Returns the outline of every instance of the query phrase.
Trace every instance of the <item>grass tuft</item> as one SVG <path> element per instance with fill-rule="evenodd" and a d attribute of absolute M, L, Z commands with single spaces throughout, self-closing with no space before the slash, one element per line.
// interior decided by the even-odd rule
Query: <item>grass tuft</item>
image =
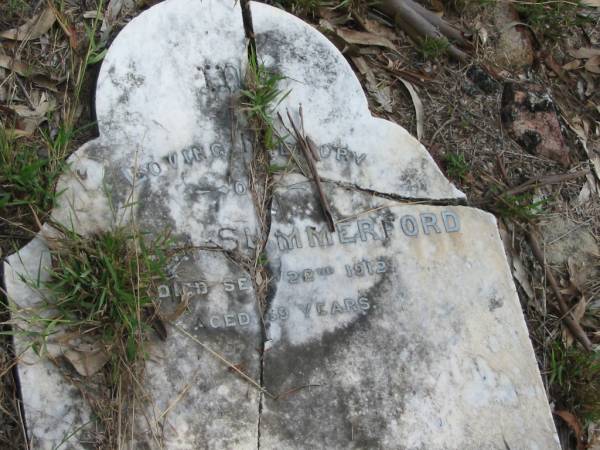
<path fill-rule="evenodd" d="M 155 300 L 156 294 L 155 285 L 166 277 L 167 254 L 170 241 L 167 234 L 152 238 L 139 232 L 129 225 L 90 236 L 84 237 L 69 229 L 61 228 L 62 237 L 52 241 L 51 250 L 52 267 L 49 280 L 45 285 L 52 297 L 50 305 L 56 312 L 56 318 L 71 331 L 98 337 L 110 352 L 120 353 L 131 363 L 143 354 L 142 349 L 156 316 Z"/>
<path fill-rule="evenodd" d="M 574 346 L 566 347 L 560 342 L 555 342 L 550 352 L 550 388 L 554 397 L 559 404 L 559 408 L 573 412 L 577 416 L 583 418 L 584 422 L 600 421 L 600 352 L 586 352 Z"/>
<path fill-rule="evenodd" d="M 537 218 L 538 215 L 542 214 L 544 210 L 543 207 L 547 204 L 549 200 L 545 199 L 534 201 L 531 192 L 519 195 L 503 195 L 499 197 L 496 205 L 495 212 L 499 215 L 504 218 L 525 222 L 529 222 Z"/>
<path fill-rule="evenodd" d="M 246 85 L 247 89 L 241 91 L 243 98 L 243 105 L 249 116 L 251 126 L 256 130 L 258 134 L 262 134 L 264 146 L 268 149 L 274 148 L 276 142 L 273 124 L 273 112 L 282 101 L 289 95 L 290 91 L 284 92 L 279 87 L 279 82 L 285 79 L 285 76 L 270 71 L 261 63 L 259 63 L 255 54 L 251 54 L 249 58 L 249 64 L 246 79 Z"/>
<path fill-rule="evenodd" d="M 38 211 L 48 211 L 53 204 L 55 197 L 53 186 L 63 168 L 64 164 L 60 163 L 51 164 L 50 160 L 39 156 L 36 148 L 13 137 L 7 133 L 4 127 L 0 126 L 0 217 L 11 217 L 20 215 L 15 213 L 14 209 L 33 207 Z"/>
<path fill-rule="evenodd" d="M 449 177 L 460 181 L 464 181 L 469 173 L 470 168 L 463 154 L 457 153 L 449 153 L 445 155 L 444 160 L 446 171 Z"/>
<path fill-rule="evenodd" d="M 450 45 L 449 41 L 444 37 L 438 38 L 427 36 L 420 40 L 417 46 L 417 50 L 421 55 L 425 59 L 434 59 L 438 58 L 446 53 Z"/>

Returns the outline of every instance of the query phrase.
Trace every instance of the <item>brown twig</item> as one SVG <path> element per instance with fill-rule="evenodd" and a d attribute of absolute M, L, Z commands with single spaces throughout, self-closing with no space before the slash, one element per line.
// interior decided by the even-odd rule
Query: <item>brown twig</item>
<path fill-rule="evenodd" d="M 510 196 L 519 194 L 535 188 L 550 184 L 557 184 L 566 181 L 568 181 L 586 176 L 589 172 L 589 169 L 584 169 L 576 172 L 563 174 L 558 174 L 541 177 L 536 177 L 520 185 L 510 189 L 501 194 Z"/>
<path fill-rule="evenodd" d="M 571 333 L 582 345 L 587 351 L 592 351 L 592 344 L 585 332 L 578 323 L 571 317 L 570 309 L 560 291 L 559 286 L 549 266 L 546 264 L 544 256 L 534 230 L 530 229 L 528 232 L 528 239 L 533 253 L 544 270 L 547 278 L 557 299 L 559 308 L 563 316 L 563 320 Z"/>
<path fill-rule="evenodd" d="M 294 132 L 298 145 L 302 151 L 307 162 L 315 183 L 319 197 L 320 203 L 326 223 L 330 232 L 335 232 L 335 224 L 328 201 L 324 192 L 318 173 L 313 155 L 313 153 L 316 154 L 316 148 L 311 148 L 311 144 L 309 144 L 308 139 L 312 144 L 312 140 L 309 137 L 302 134 L 299 130 L 288 111 L 287 110 L 287 115 Z M 280 121 L 283 123 L 282 117 L 278 113 Z"/>

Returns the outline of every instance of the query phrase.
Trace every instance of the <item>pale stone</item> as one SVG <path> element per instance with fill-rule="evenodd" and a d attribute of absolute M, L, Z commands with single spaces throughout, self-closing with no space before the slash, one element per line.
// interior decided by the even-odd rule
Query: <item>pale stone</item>
<path fill-rule="evenodd" d="M 279 83 L 280 91 L 290 94 L 278 105 L 277 110 L 283 117 L 288 128 L 287 111 L 292 115 L 296 123 L 300 123 L 299 106 L 302 105 L 305 132 L 314 140 L 319 149 L 321 161 L 316 163 L 321 178 L 404 198 L 433 199 L 464 199 L 464 195 L 445 178 L 425 148 L 402 127 L 386 120 L 373 117 L 368 108 L 367 99 L 354 72 L 344 57 L 328 39 L 311 26 L 294 16 L 264 4 L 252 2 L 251 7 L 259 59 L 268 69 L 287 77 Z M 285 156 L 286 149 L 282 147 L 279 151 L 284 154 L 275 161 L 280 165 L 285 164 L 289 158 Z M 288 135 L 279 122 L 274 122 L 282 136 Z"/>
<path fill-rule="evenodd" d="M 281 178 L 272 205 L 268 254 L 270 305 L 262 318 L 254 288 L 267 280 L 250 277 L 260 222 L 253 201 L 250 167 L 253 156 L 243 116 L 235 107 L 248 61 L 239 0 L 168 0 L 139 15 L 118 35 L 107 54 L 100 73 L 96 97 L 100 137 L 82 146 L 70 159 L 70 170 L 61 178 L 58 189 L 64 192 L 52 218 L 86 236 L 132 221 L 143 231 L 158 232 L 166 228 L 189 249 L 171 261 L 169 282 L 157 289 L 162 312 L 174 312 L 185 299 L 189 308 L 176 319 L 165 342 L 154 339 L 149 346 L 145 386 L 150 403 L 139 408 L 132 448 L 376 448 L 506 448 L 558 448 L 549 410 L 521 312 L 492 217 L 477 210 L 454 206 L 409 205 L 378 196 L 457 202 L 465 196 L 444 178 L 424 148 L 400 126 L 372 117 L 359 83 L 343 56 L 316 30 L 278 9 L 261 4 L 251 4 L 260 60 L 287 77 L 280 87 L 293 90 L 277 109 L 285 116 L 288 109 L 298 122 L 298 107 L 302 103 L 305 130 L 319 146 L 322 158 L 318 165 L 338 228 L 330 242 L 311 183 L 296 173 Z M 14 343 L 24 358 L 19 366 L 28 431 L 35 448 L 89 448 L 97 431 L 89 406 L 61 371 L 77 374 L 66 365 L 56 365 L 26 349 L 30 340 L 18 333 Z M 49 256 L 43 236 L 53 232 L 46 226 L 44 233 L 6 262 L 5 279 L 10 301 L 18 308 L 23 328 L 43 293 L 31 288 L 31 280 L 48 279 Z M 242 379 L 229 365 L 239 367 L 251 381 Z M 270 396 L 252 386 L 263 382 Z M 273 163 L 286 162 L 285 156 L 275 156 Z M 63 350 L 52 343 L 52 355 Z"/>
<path fill-rule="evenodd" d="M 274 194 L 271 232 L 266 253 L 276 282 L 267 317 L 268 349 L 264 357 L 264 383 L 270 393 L 281 396 L 276 402 L 265 396 L 261 418 L 261 448 L 322 448 L 491 449 L 542 449 L 559 448 L 541 379 L 493 215 L 467 207 L 404 204 L 326 183 L 324 188 L 337 223 L 335 233 L 329 233 L 323 221 L 313 184 L 299 176 L 289 175 L 281 178 Z"/>
<path fill-rule="evenodd" d="M 235 107 L 246 65 L 246 44 L 239 2 L 205 1 L 166 1 L 134 19 L 116 38 L 103 63 L 96 94 L 99 137 L 81 147 L 69 160 L 69 171 L 62 176 L 56 189 L 63 193 L 53 214 L 54 220 L 87 235 L 134 221 L 142 231 L 171 231 L 178 244 L 251 255 L 258 222 L 252 200 L 249 171 L 252 150 L 242 132 L 243 117 Z M 139 411 L 134 445 L 154 448 L 195 449 L 209 442 L 216 447 L 255 448 L 257 441 L 259 403 L 258 390 L 232 372 L 208 350 L 170 326 L 167 342 L 152 342 L 144 387 L 153 404 Z M 250 378 L 260 381 L 261 330 L 252 280 L 245 270 L 233 264 L 224 253 L 198 249 L 173 264 L 170 285 L 161 287 L 161 305 L 181 301 L 181 289 L 190 291 L 190 307 L 175 324 L 233 364 L 239 364 Z M 49 361 L 45 352 L 40 358 L 29 347 L 30 341 L 24 334 L 15 336 L 16 349 L 25 352 L 19 370 L 29 435 L 35 448 L 84 448 L 95 441 L 90 408 L 65 375 L 74 376 L 66 363 L 61 369 Z M 28 308 L 42 301 L 39 292 L 30 287 L 31 280 L 48 280 L 49 251 L 41 236 L 7 261 L 5 279 L 10 299 L 25 321 L 35 316 Z M 56 355 L 65 350 L 52 343 Z"/>

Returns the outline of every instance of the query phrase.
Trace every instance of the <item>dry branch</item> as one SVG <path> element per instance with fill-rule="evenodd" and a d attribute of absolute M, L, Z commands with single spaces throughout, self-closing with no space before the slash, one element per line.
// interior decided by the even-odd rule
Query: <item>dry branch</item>
<path fill-rule="evenodd" d="M 393 18 L 397 25 L 402 29 L 415 41 L 420 42 L 426 37 L 438 39 L 449 38 L 448 52 L 453 56 L 462 61 L 466 61 L 470 58 L 466 53 L 459 49 L 456 45 L 463 46 L 467 44 L 461 32 L 443 20 L 435 14 L 412 0 L 383 0 L 375 6 L 389 16 Z"/>
<path fill-rule="evenodd" d="M 579 323 L 575 321 L 571 315 L 571 312 L 561 293 L 560 288 L 551 270 L 545 261 L 545 259 L 534 230 L 530 229 L 528 233 L 528 239 L 533 253 L 544 270 L 547 278 L 558 301 L 558 305 L 566 325 L 571 333 L 582 345 L 587 351 L 592 351 L 592 344 L 585 332 L 581 327 Z"/>

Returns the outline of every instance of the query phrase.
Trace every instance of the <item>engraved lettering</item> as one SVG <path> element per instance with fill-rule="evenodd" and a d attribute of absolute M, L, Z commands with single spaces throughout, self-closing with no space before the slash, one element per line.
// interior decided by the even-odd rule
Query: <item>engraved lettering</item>
<path fill-rule="evenodd" d="M 359 310 L 359 307 L 356 300 L 350 298 L 346 298 L 345 300 L 344 298 L 344 304 L 347 312 L 348 311 L 355 311 Z"/>
<path fill-rule="evenodd" d="M 332 149 L 333 148 L 329 145 L 325 145 L 325 146 L 320 147 L 319 151 L 321 158 L 321 159 L 325 159 L 329 157 L 331 153 Z"/>
<path fill-rule="evenodd" d="M 316 302 L 315 304 L 316 310 L 318 315 L 323 316 L 323 315 L 327 315 L 327 311 L 323 308 L 325 308 L 325 303 L 321 302 Z"/>
<path fill-rule="evenodd" d="M 257 239 L 256 235 L 251 233 L 250 229 L 246 227 L 244 230 L 246 241 L 247 248 L 252 249 L 254 249 L 257 241 Z"/>
<path fill-rule="evenodd" d="M 230 280 L 225 280 L 223 283 L 225 291 L 227 292 L 231 292 L 235 290 L 235 284 Z"/>
<path fill-rule="evenodd" d="M 421 221 L 423 228 L 424 233 L 427 235 L 430 233 L 430 229 L 433 228 L 437 234 L 442 232 L 437 224 L 437 218 L 435 214 L 429 213 L 420 214 Z"/>
<path fill-rule="evenodd" d="M 157 176 L 158 174 L 159 176 L 162 171 L 161 166 L 156 162 L 152 162 L 147 165 L 148 171 L 150 173 L 153 175 Z"/>
<path fill-rule="evenodd" d="M 166 285 L 159 285 L 158 288 L 158 292 L 159 298 L 171 297 L 170 296 L 170 290 L 168 286 Z"/>
<path fill-rule="evenodd" d="M 360 154 L 360 157 L 357 152 L 356 154 L 355 152 L 355 160 L 357 165 L 359 165 L 365 160 L 367 155 L 364 153 Z"/>
<path fill-rule="evenodd" d="M 250 323 L 250 317 L 245 313 L 238 313 L 238 322 L 241 327 Z"/>
<path fill-rule="evenodd" d="M 293 284 L 295 284 L 299 282 L 299 274 L 296 272 L 292 271 L 288 271 L 287 273 L 288 279 L 288 283 Z"/>
<path fill-rule="evenodd" d="M 331 315 L 339 314 L 340 313 L 344 312 L 344 309 L 337 301 L 333 301 L 331 308 Z"/>
<path fill-rule="evenodd" d="M 418 224 L 416 218 L 410 215 L 406 215 L 400 218 L 400 222 L 401 228 L 405 235 L 410 236 L 418 236 Z"/>
<path fill-rule="evenodd" d="M 317 245 L 320 247 L 330 246 L 333 245 L 333 240 L 331 234 L 329 233 L 326 225 L 323 225 L 318 233 L 316 227 L 310 226 L 306 226 L 306 231 L 308 242 L 310 247 L 314 247 Z"/>
<path fill-rule="evenodd" d="M 201 160 L 206 158 L 201 148 L 197 146 L 195 146 L 191 148 L 191 149 L 194 159 L 198 162 L 202 161 Z"/>
<path fill-rule="evenodd" d="M 448 233 L 460 231 L 460 221 L 458 215 L 450 211 L 443 211 L 441 214 L 445 229 Z"/>
<path fill-rule="evenodd" d="M 234 184 L 234 190 L 236 194 L 241 195 L 245 194 L 246 192 L 246 186 L 240 181 L 236 181 Z"/>
<path fill-rule="evenodd" d="M 280 251 L 281 250 L 290 250 L 294 248 L 302 248 L 302 243 L 301 236 L 298 230 L 294 227 L 291 233 L 287 235 L 279 230 L 277 230 L 275 234 Z"/>
<path fill-rule="evenodd" d="M 369 220 L 363 220 L 365 219 L 357 221 L 360 239 L 363 241 L 367 241 L 367 235 L 371 235 L 374 240 L 382 240 L 377 234 L 374 229 L 373 223 Z"/>
<path fill-rule="evenodd" d="M 214 157 L 225 157 L 226 153 L 226 151 L 224 147 L 219 143 L 214 143 L 210 145 L 210 150 Z"/>
<path fill-rule="evenodd" d="M 308 319 L 309 317 L 312 305 L 311 303 L 306 303 L 308 304 L 298 305 L 297 305 L 301 311 L 302 311 L 305 317 L 306 318 Z"/>
<path fill-rule="evenodd" d="M 219 317 L 214 316 L 212 317 L 211 317 L 209 321 L 210 325 L 213 328 L 217 328 L 218 326 L 218 322 L 217 324 L 218 318 Z"/>
<path fill-rule="evenodd" d="M 314 272 L 310 269 L 305 269 L 303 272 L 303 279 L 305 282 L 314 281 Z"/>
<path fill-rule="evenodd" d="M 362 309 L 364 311 L 368 310 L 370 307 L 368 299 L 365 297 L 360 297 L 358 300 L 358 304 L 361 310 Z"/>
<path fill-rule="evenodd" d="M 241 278 L 239 279 L 238 280 L 238 286 L 240 291 L 247 290 L 251 289 L 252 287 L 251 282 L 250 284 L 250 279 L 246 278 Z"/>
<path fill-rule="evenodd" d="M 225 314 L 224 317 L 225 321 L 225 325 L 226 327 L 230 327 L 235 326 L 235 315 L 233 314 Z"/>
<path fill-rule="evenodd" d="M 279 307 L 278 310 L 279 318 L 283 321 L 287 320 L 289 316 L 289 314 L 288 310 L 284 307 Z"/>
<path fill-rule="evenodd" d="M 176 168 L 178 167 L 178 154 L 175 152 L 171 152 L 173 153 L 168 154 L 166 160 L 167 158 L 167 161 L 171 167 Z"/>
<path fill-rule="evenodd" d="M 393 222 L 390 220 L 384 220 L 383 219 L 382 224 L 383 233 L 386 239 L 390 238 L 391 237 L 394 226 Z"/>
<path fill-rule="evenodd" d="M 183 149 L 181 152 L 183 156 L 184 160 L 184 163 L 190 165 L 194 162 L 193 161 L 194 156 L 191 149 Z"/>
<path fill-rule="evenodd" d="M 336 160 L 340 161 L 342 159 L 346 161 L 348 160 L 348 151 L 346 148 L 342 148 L 338 147 L 337 149 L 336 147 Z"/>
<path fill-rule="evenodd" d="M 348 229 L 353 226 L 351 225 L 353 224 L 345 223 L 341 223 L 337 224 L 337 230 L 338 236 L 340 243 L 344 244 L 351 243 L 355 243 L 356 241 L 356 235 L 350 236 L 348 234 Z"/>

